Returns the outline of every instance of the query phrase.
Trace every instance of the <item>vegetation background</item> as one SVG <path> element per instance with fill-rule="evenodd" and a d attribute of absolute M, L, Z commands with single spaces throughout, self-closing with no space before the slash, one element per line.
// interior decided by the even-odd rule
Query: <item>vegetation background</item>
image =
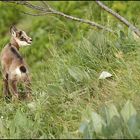
<path fill-rule="evenodd" d="M 25 47 L 20 50 L 29 65 L 32 78 L 33 101 L 21 101 L 17 103 L 9 102 L 7 103 L 2 96 L 2 75 L 0 82 L 1 95 L 0 102 L 0 138 L 140 138 L 140 73 L 140 41 L 135 39 L 131 31 L 116 19 L 103 10 L 93 1 L 87 2 L 89 1 L 49 1 L 49 4 L 56 9 L 67 14 L 97 22 L 109 27 L 116 31 L 116 35 L 102 31 L 100 31 L 95 28 L 54 15 L 50 15 L 38 17 L 34 17 L 22 14 L 13 6 L 2 2 L 0 2 L 0 50 L 8 43 L 10 38 L 9 27 L 15 23 L 17 27 L 26 31 L 33 39 L 33 44 L 29 47 Z M 105 1 L 104 3 L 124 17 L 140 29 L 140 1 Z M 112 79 L 99 80 L 98 78 L 100 74 L 104 70 L 113 74 Z M 32 3 L 40 3 L 35 1 Z"/>

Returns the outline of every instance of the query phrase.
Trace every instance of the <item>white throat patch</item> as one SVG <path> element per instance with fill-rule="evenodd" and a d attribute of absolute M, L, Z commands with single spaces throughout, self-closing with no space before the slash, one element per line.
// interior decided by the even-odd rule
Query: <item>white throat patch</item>
<path fill-rule="evenodd" d="M 15 73 L 19 76 L 21 77 L 22 74 L 18 66 L 15 70 Z"/>

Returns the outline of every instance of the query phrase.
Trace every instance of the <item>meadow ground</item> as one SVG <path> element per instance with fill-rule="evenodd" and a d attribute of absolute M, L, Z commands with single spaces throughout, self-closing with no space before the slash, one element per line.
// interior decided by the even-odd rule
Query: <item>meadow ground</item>
<path fill-rule="evenodd" d="M 32 78 L 32 87 L 33 101 L 6 102 L 2 97 L 2 79 L 0 82 L 1 91 L 0 106 L 0 138 L 140 138 L 139 114 L 140 103 L 139 105 L 140 95 L 140 40 L 135 39 L 131 31 L 124 26 L 115 19 L 102 11 L 99 7 L 88 2 L 79 2 L 79 6 L 74 2 L 63 2 L 63 4 L 51 2 L 53 6 L 66 13 L 93 20 L 95 20 L 114 29 L 118 34 L 111 34 L 104 31 L 100 31 L 88 26 L 58 17 L 54 16 L 38 17 L 32 17 L 18 13 L 14 8 L 10 8 L 1 2 L 0 5 L 0 13 L 1 17 L 0 22 L 1 27 L 0 32 L 0 48 L 2 49 L 9 40 L 9 36 L 8 31 L 11 24 L 15 23 L 17 27 L 21 28 L 28 32 L 33 38 L 33 44 L 29 47 L 21 48 L 21 52 L 30 66 L 30 70 Z M 133 15 L 133 11 L 139 12 L 139 8 L 140 2 L 135 2 L 132 7 L 132 2 L 126 2 L 122 3 L 118 2 L 108 2 L 113 9 L 122 11 L 120 13 L 140 28 L 140 18 L 139 14 Z M 100 73 L 105 70 L 109 72 L 113 75 L 111 79 L 99 80 Z M 78 9 L 80 5 L 84 9 L 82 10 Z M 117 121 L 112 117 L 117 116 Z M 96 11 L 96 14 L 92 14 Z"/>

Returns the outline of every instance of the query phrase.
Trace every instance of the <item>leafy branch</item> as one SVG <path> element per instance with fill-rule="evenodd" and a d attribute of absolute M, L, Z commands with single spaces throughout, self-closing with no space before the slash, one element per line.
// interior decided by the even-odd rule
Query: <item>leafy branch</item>
<path fill-rule="evenodd" d="M 133 31 L 140 37 L 140 30 L 132 24 L 126 19 L 117 13 L 115 12 L 111 9 L 105 5 L 101 2 L 97 0 L 96 1 L 96 3 L 103 9 L 112 15 L 123 23 L 127 26 Z"/>
<path fill-rule="evenodd" d="M 96 22 L 85 19 L 80 18 L 65 14 L 65 13 L 58 11 L 52 8 L 47 2 L 48 1 L 42 1 L 40 2 L 44 5 L 43 6 L 35 5 L 30 2 L 26 1 L 2 1 L 5 2 L 12 3 L 20 5 L 22 5 L 35 11 L 40 12 L 38 13 L 31 13 L 23 11 L 18 9 L 18 10 L 24 14 L 32 16 L 44 16 L 50 14 L 61 16 L 65 18 L 70 19 L 74 21 L 76 21 L 87 24 L 91 26 L 93 26 L 99 29 L 102 29 L 109 32 L 116 33 L 113 30 L 100 24 L 96 23 Z M 107 12 L 109 13 L 119 20 L 127 26 L 134 32 L 136 33 L 136 35 L 140 37 L 140 30 L 132 24 L 126 19 L 108 7 L 98 0 L 94 1 L 103 9 Z"/>
<path fill-rule="evenodd" d="M 26 14 L 32 16 L 42 16 L 50 14 L 58 15 L 63 17 L 69 19 L 83 23 L 87 24 L 91 26 L 93 26 L 99 29 L 102 29 L 109 32 L 115 32 L 109 28 L 106 27 L 95 22 L 88 20 L 80 18 L 65 14 L 65 13 L 58 11 L 54 9 L 45 1 L 41 1 L 43 5 L 44 6 L 41 6 L 35 5 L 27 1 L 3 1 L 5 2 L 12 3 L 20 5 L 22 5 L 36 11 L 38 11 L 40 12 L 36 14 L 23 11 L 19 10 L 21 12 L 24 14 Z"/>

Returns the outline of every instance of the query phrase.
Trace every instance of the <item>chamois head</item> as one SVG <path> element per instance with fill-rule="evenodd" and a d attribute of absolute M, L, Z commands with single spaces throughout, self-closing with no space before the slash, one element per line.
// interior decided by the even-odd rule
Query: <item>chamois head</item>
<path fill-rule="evenodd" d="M 14 26 L 11 26 L 10 28 L 10 32 L 12 36 L 12 37 L 20 47 L 21 46 L 31 45 L 32 41 L 32 40 L 33 39 L 28 36 L 27 35 L 24 31 L 18 29 Z"/>

